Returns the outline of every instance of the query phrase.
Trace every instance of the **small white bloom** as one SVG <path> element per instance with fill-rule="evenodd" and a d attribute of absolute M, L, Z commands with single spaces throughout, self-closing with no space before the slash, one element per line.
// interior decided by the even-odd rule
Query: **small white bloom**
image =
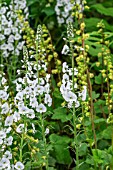
<path fill-rule="evenodd" d="M 34 110 L 30 109 L 29 108 L 28 114 L 27 112 L 26 116 L 31 119 L 35 118 Z"/>
<path fill-rule="evenodd" d="M 84 88 L 82 92 L 82 101 L 85 101 L 86 99 L 87 87 L 86 86 L 82 87 Z"/>
<path fill-rule="evenodd" d="M 1 82 L 3 86 L 7 81 L 3 76 Z"/>
<path fill-rule="evenodd" d="M 33 133 L 34 135 L 36 132 L 35 125 L 32 123 Z"/>
<path fill-rule="evenodd" d="M 70 91 L 66 91 L 63 95 L 64 99 L 68 102 L 76 102 L 77 101 L 77 97 L 74 93 Z"/>
<path fill-rule="evenodd" d="M 36 95 L 41 94 L 42 95 L 44 91 L 44 87 L 39 85 L 37 85 L 34 90 L 36 94 Z"/>
<path fill-rule="evenodd" d="M 17 33 L 16 32 L 15 38 L 14 36 L 15 40 L 20 40 L 21 39 L 21 35 Z"/>
<path fill-rule="evenodd" d="M 17 128 L 16 130 L 18 133 L 22 133 L 24 129 L 24 124 L 20 124 Z"/>
<path fill-rule="evenodd" d="M 19 100 L 23 100 L 23 92 L 18 92 L 16 95 L 15 99 Z"/>
<path fill-rule="evenodd" d="M 13 139 L 13 137 L 11 136 L 9 137 L 4 140 L 4 144 L 6 144 L 8 146 L 12 145 Z"/>
<path fill-rule="evenodd" d="M 46 79 L 45 77 L 47 83 L 48 81 L 49 83 L 50 75 L 51 74 L 46 74 Z"/>
<path fill-rule="evenodd" d="M 2 112 L 1 110 L 1 114 L 5 114 L 9 112 L 9 106 L 7 102 L 6 102 L 1 106 Z"/>
<path fill-rule="evenodd" d="M 68 74 L 64 73 L 66 74 L 63 74 L 63 78 L 62 83 L 64 84 L 68 82 L 69 81 L 69 77 Z"/>
<path fill-rule="evenodd" d="M 61 52 L 61 54 L 67 55 L 69 51 L 69 47 L 65 44 Z"/>
<path fill-rule="evenodd" d="M 41 113 L 46 112 L 47 109 L 46 108 L 44 105 L 44 104 L 41 103 L 41 105 L 40 103 L 36 109 L 37 112 Z"/>
<path fill-rule="evenodd" d="M 10 35 L 11 33 L 11 29 L 9 28 L 5 28 L 4 33 L 4 35 Z"/>
<path fill-rule="evenodd" d="M 79 96 L 81 96 L 83 102 L 84 101 L 86 100 L 87 88 L 86 86 L 83 86 L 83 89 L 81 93 L 79 93 Z"/>
<path fill-rule="evenodd" d="M 34 98 L 30 97 L 30 107 L 31 105 L 33 109 L 34 108 L 38 107 L 38 103 L 36 97 L 32 97 Z"/>
<path fill-rule="evenodd" d="M 12 128 L 11 127 L 7 127 L 6 129 L 5 127 L 5 132 L 6 134 L 10 133 L 10 132 Z"/>
<path fill-rule="evenodd" d="M 7 150 L 4 154 L 3 157 L 8 159 L 12 159 L 12 153 L 11 152 Z"/>
<path fill-rule="evenodd" d="M 0 130 L 0 139 L 2 139 L 6 138 L 6 133 L 2 130 Z"/>
<path fill-rule="evenodd" d="M 49 128 L 46 128 L 45 133 L 45 135 L 49 134 Z"/>
<path fill-rule="evenodd" d="M 45 96 L 44 100 L 45 104 L 48 104 L 49 108 L 52 104 L 52 99 L 50 95 L 49 94 L 45 94 Z"/>
<path fill-rule="evenodd" d="M 64 62 L 63 65 L 63 70 L 62 68 L 63 73 L 66 73 L 68 70 L 68 66 L 66 62 Z"/>
<path fill-rule="evenodd" d="M 0 137 L 0 145 L 4 144 L 3 143 L 3 141 Z"/>
<path fill-rule="evenodd" d="M 9 166 L 10 166 L 10 162 L 8 158 L 4 158 L 4 156 L 1 160 L 2 165 L 3 169 Z"/>
<path fill-rule="evenodd" d="M 5 126 L 11 126 L 13 123 L 13 115 L 10 115 L 9 117 L 8 115 L 5 121 Z"/>
<path fill-rule="evenodd" d="M 7 100 L 9 95 L 5 92 L 7 91 L 1 90 L 0 91 L 0 99 Z M 6 110 L 8 110 L 8 109 L 8 105 L 4 103 L 2 106 L 3 108 L 7 108 Z M 6 112 L 8 111 L 4 111 Z M 7 102 L 6 101 L 6 103 L 7 103 Z"/>
<path fill-rule="evenodd" d="M 13 119 L 15 123 L 16 122 L 20 120 L 20 113 L 19 113 L 15 111 L 13 115 Z"/>
<path fill-rule="evenodd" d="M 15 167 L 15 169 L 19 170 L 23 170 L 24 168 L 24 164 L 20 162 L 17 162 L 14 167 Z"/>

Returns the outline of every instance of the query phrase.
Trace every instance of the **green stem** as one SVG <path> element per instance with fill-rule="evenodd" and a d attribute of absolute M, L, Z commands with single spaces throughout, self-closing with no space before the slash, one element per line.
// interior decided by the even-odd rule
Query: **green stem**
<path fill-rule="evenodd" d="M 23 152 L 22 153 L 23 149 L 23 144 L 24 138 L 24 134 L 22 134 L 20 146 L 20 162 L 22 162 L 22 158 Z"/>
<path fill-rule="evenodd" d="M 44 121 L 43 116 L 44 115 L 40 114 L 40 118 L 42 131 L 42 136 L 44 144 L 44 150 L 46 158 L 46 170 L 49 170 L 48 163 L 48 159 L 47 146 L 45 134 Z"/>
<path fill-rule="evenodd" d="M 79 160 L 78 147 L 77 132 L 76 125 L 76 121 L 77 117 L 76 116 L 75 103 L 73 103 L 73 119 L 74 133 L 74 143 L 76 154 L 76 170 L 80 169 L 79 168 Z M 73 92 L 75 92 L 74 87 L 75 82 L 74 79 L 74 64 L 75 66 L 74 61 L 74 53 L 73 48 L 71 42 L 70 45 L 72 57 L 72 86 Z"/>

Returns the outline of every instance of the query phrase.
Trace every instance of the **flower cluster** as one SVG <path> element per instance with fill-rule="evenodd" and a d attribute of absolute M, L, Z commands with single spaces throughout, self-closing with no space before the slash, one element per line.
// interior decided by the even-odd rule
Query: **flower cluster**
<path fill-rule="evenodd" d="M 22 30 L 22 25 L 19 20 L 17 16 L 17 12 L 18 10 L 22 10 L 24 14 L 24 21 L 27 17 L 28 19 L 28 8 L 26 6 L 26 0 L 22 0 L 20 1 L 16 0 L 12 0 L 10 3 L 9 7 L 6 2 L 2 3 L 2 5 L 0 9 L 0 16 L 1 20 L 0 35 L 1 47 L 0 49 L 3 57 L 6 58 L 10 56 L 10 55 L 14 55 L 19 56 L 20 52 L 21 51 L 23 47 L 24 41 L 22 41 L 22 34 L 21 36 Z"/>
<path fill-rule="evenodd" d="M 70 3 L 70 0 L 65 0 L 67 1 L 63 0 L 57 0 L 57 2 L 55 8 L 56 13 L 57 17 L 57 20 L 59 24 L 62 24 L 66 22 L 67 23 L 74 21 L 73 20 L 72 15 L 71 17 L 70 11 L 72 10 L 73 4 Z"/>
<path fill-rule="evenodd" d="M 9 99 L 8 89 L 7 82 L 6 78 L 2 74 L 0 75 L 1 81 L 0 88 L 1 86 L 0 93 L 0 108 L 1 112 L 0 117 L 1 122 L 0 125 L 1 129 L 0 127 L 0 169 L 3 170 L 13 170 L 14 168 L 18 170 L 20 170 L 24 169 L 24 165 L 20 162 L 16 162 L 15 166 L 12 162 L 13 158 L 13 156 L 11 151 L 12 150 L 8 148 L 10 147 L 11 149 L 11 145 L 13 145 L 12 127 L 13 122 L 15 121 L 16 115 L 14 114 L 13 113 L 12 105 L 10 104 Z"/>
<path fill-rule="evenodd" d="M 71 67 L 70 69 L 66 62 L 64 62 L 63 65 L 62 73 L 63 72 L 62 84 L 60 88 L 61 93 L 67 104 L 68 109 L 69 108 L 72 108 L 73 106 L 73 102 L 75 106 L 75 108 L 78 108 L 80 105 L 80 103 L 78 99 L 80 97 L 82 101 L 85 101 L 86 99 L 86 86 L 84 86 L 84 90 L 83 88 L 82 92 L 77 92 L 77 84 L 75 81 L 74 85 L 73 84 L 72 78 L 71 78 L 73 73 L 73 69 Z M 78 71 L 75 67 L 74 69 L 74 75 L 75 77 L 78 73 Z M 75 92 L 73 92 L 73 86 L 74 86 L 74 88 L 76 92 L 76 95 Z"/>

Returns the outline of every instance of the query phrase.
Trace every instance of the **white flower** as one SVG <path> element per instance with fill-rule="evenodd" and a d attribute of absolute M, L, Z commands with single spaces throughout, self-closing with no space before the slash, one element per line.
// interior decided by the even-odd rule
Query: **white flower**
<path fill-rule="evenodd" d="M 11 33 L 11 29 L 9 28 L 5 28 L 4 33 L 4 35 L 10 35 Z"/>
<path fill-rule="evenodd" d="M 1 114 L 5 114 L 9 112 L 9 106 L 7 102 L 6 102 L 1 106 L 2 112 L 1 110 Z"/>
<path fill-rule="evenodd" d="M 6 134 L 10 133 L 10 132 L 12 128 L 11 127 L 7 127 L 6 129 L 5 127 L 5 132 Z"/>
<path fill-rule="evenodd" d="M 36 97 L 32 97 L 34 98 L 30 97 L 30 106 L 32 106 L 32 108 L 36 108 L 38 105 L 38 103 Z"/>
<path fill-rule="evenodd" d="M 12 145 L 13 139 L 13 137 L 11 136 L 7 138 L 4 140 L 4 143 L 8 146 Z"/>
<path fill-rule="evenodd" d="M 13 115 L 9 116 L 8 115 L 5 121 L 5 126 L 11 126 L 13 123 Z"/>
<path fill-rule="evenodd" d="M 45 78 L 47 83 L 48 83 L 50 78 L 50 74 L 46 74 L 46 78 Z"/>
<path fill-rule="evenodd" d="M 85 86 L 82 87 L 84 88 L 81 94 L 82 96 L 82 101 L 85 101 L 86 99 L 87 87 Z"/>
<path fill-rule="evenodd" d="M 42 95 L 44 91 L 44 87 L 39 85 L 37 85 L 34 90 L 36 94 L 36 95 L 41 94 Z"/>
<path fill-rule="evenodd" d="M 2 15 L 6 13 L 7 8 L 3 6 L 2 8 L 1 6 L 0 13 L 1 15 L 2 13 Z"/>
<path fill-rule="evenodd" d="M 26 116 L 31 119 L 35 118 L 34 110 L 30 109 L 29 110 Z"/>
<path fill-rule="evenodd" d="M 63 78 L 62 83 L 64 84 L 69 81 L 69 77 L 68 74 L 64 73 L 66 74 L 63 74 Z"/>
<path fill-rule="evenodd" d="M 15 38 L 14 36 L 15 40 L 20 40 L 21 39 L 21 35 L 17 33 L 16 32 Z"/>
<path fill-rule="evenodd" d="M 13 115 L 13 119 L 15 123 L 16 122 L 20 120 L 20 113 L 19 113 L 15 111 Z"/>
<path fill-rule="evenodd" d="M 12 159 L 12 153 L 11 152 L 7 150 L 4 154 L 3 157 L 8 159 Z"/>
<path fill-rule="evenodd" d="M 73 71 L 71 67 L 68 71 L 69 75 L 71 76 L 73 73 Z M 74 75 L 77 75 L 78 73 L 78 71 L 75 67 L 74 69 Z"/>
<path fill-rule="evenodd" d="M 65 44 L 61 52 L 62 54 L 67 55 L 69 51 L 69 47 Z"/>
<path fill-rule="evenodd" d="M 14 167 L 15 167 L 15 169 L 19 170 L 23 170 L 24 168 L 24 167 L 23 163 L 19 162 L 17 162 Z"/>
<path fill-rule="evenodd" d="M 35 134 L 36 132 L 35 126 L 32 122 L 33 133 Z"/>
<path fill-rule="evenodd" d="M 44 88 L 45 91 L 43 92 L 48 93 L 50 92 L 50 85 L 51 84 L 47 83 Z"/>
<path fill-rule="evenodd" d="M 10 166 L 10 162 L 8 158 L 4 158 L 4 156 L 1 160 L 2 165 L 3 169 L 9 166 Z"/>
<path fill-rule="evenodd" d="M 8 43 L 7 46 L 7 50 L 12 51 L 14 50 L 14 47 L 12 43 Z"/>
<path fill-rule="evenodd" d="M 66 91 L 63 95 L 64 99 L 68 102 L 76 102 L 77 101 L 77 97 L 74 93 L 70 91 Z"/>
<path fill-rule="evenodd" d="M 13 43 L 14 41 L 14 35 L 10 34 L 10 35 L 8 39 L 8 43 Z"/>
<path fill-rule="evenodd" d="M 62 94 L 68 90 L 66 89 L 65 84 L 62 84 L 60 88 L 60 90 Z"/>
<path fill-rule="evenodd" d="M 24 129 L 24 124 L 20 124 L 16 129 L 16 130 L 18 133 L 22 133 Z"/>
<path fill-rule="evenodd" d="M 6 133 L 2 130 L 0 130 L 0 139 L 2 139 L 6 138 Z"/>
<path fill-rule="evenodd" d="M 45 104 L 48 104 L 49 108 L 52 104 L 52 99 L 50 95 L 49 94 L 45 94 L 45 96 L 44 100 Z"/>
<path fill-rule="evenodd" d="M 0 35 L 0 41 L 4 40 L 5 38 L 5 36 L 1 34 Z"/>
<path fill-rule="evenodd" d="M 3 86 L 7 81 L 3 76 L 1 82 Z"/>
<path fill-rule="evenodd" d="M 3 140 L 1 138 L 0 140 L 0 145 L 4 144 L 3 143 Z"/>
<path fill-rule="evenodd" d="M 23 92 L 18 92 L 16 95 L 15 99 L 19 100 L 23 100 Z"/>
<path fill-rule="evenodd" d="M 63 65 L 63 70 L 62 68 L 63 73 L 67 72 L 68 70 L 68 66 L 66 62 L 64 62 Z"/>
<path fill-rule="evenodd" d="M 22 113 L 24 115 L 29 112 L 29 108 L 23 105 L 23 104 L 22 102 L 19 106 L 18 104 L 18 108 L 21 115 Z"/>
<path fill-rule="evenodd" d="M 44 104 L 41 103 L 41 105 L 40 103 L 36 109 L 37 112 L 41 113 L 46 112 L 47 109 L 46 108 L 44 105 Z"/>
<path fill-rule="evenodd" d="M 45 135 L 49 134 L 49 128 L 46 128 L 45 133 Z"/>
<path fill-rule="evenodd" d="M 5 92 L 7 91 L 1 90 L 0 91 L 0 99 L 7 100 L 9 95 Z M 7 105 L 6 103 L 5 105 Z M 3 106 L 3 105 L 2 104 L 2 106 Z"/>
<path fill-rule="evenodd" d="M 2 50 L 7 50 L 7 43 L 6 45 L 5 43 L 1 45 L 0 48 Z"/>
<path fill-rule="evenodd" d="M 78 101 L 76 101 L 75 106 L 75 108 L 78 108 L 80 106 L 80 102 Z"/>
<path fill-rule="evenodd" d="M 20 84 L 16 83 L 16 91 L 18 91 L 18 92 L 22 90 L 22 84 Z"/>

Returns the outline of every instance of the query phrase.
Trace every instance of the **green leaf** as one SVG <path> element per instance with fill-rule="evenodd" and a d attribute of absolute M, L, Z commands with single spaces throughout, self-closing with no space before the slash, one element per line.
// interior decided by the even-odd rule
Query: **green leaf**
<path fill-rule="evenodd" d="M 65 108 L 60 107 L 58 108 L 53 111 L 54 113 L 52 117 L 52 119 L 62 120 L 60 121 L 64 122 L 68 121 L 72 118 L 72 114 L 71 113 L 67 115 L 67 109 Z"/>
<path fill-rule="evenodd" d="M 103 118 L 98 118 L 94 120 L 94 123 L 98 124 L 99 123 L 105 122 L 107 121 Z"/>
<path fill-rule="evenodd" d="M 72 161 L 68 147 L 68 143 L 70 142 L 70 138 L 69 138 L 66 136 L 60 136 L 55 134 L 51 134 L 53 135 L 50 135 L 50 140 L 53 145 L 54 151 L 55 153 L 54 154 L 58 163 L 63 164 L 71 164 Z"/>
<path fill-rule="evenodd" d="M 36 3 L 39 3 L 39 0 L 27 0 L 27 5 L 30 6 Z"/>
<path fill-rule="evenodd" d="M 92 149 L 93 157 L 95 162 L 100 164 L 104 162 L 103 161 L 101 157 L 102 152 L 100 151 L 102 150 L 96 149 Z"/>
<path fill-rule="evenodd" d="M 100 50 L 102 47 L 102 45 L 100 44 L 95 43 L 97 42 L 93 43 L 95 42 L 88 40 L 91 38 L 88 39 L 85 41 L 88 46 L 89 44 L 89 51 L 88 51 L 90 55 L 95 56 L 97 56 L 100 51 Z"/>
<path fill-rule="evenodd" d="M 102 137 L 105 139 L 111 139 L 113 131 L 113 127 L 112 126 L 108 126 L 102 133 Z"/>
<path fill-rule="evenodd" d="M 98 92 L 97 95 L 95 91 L 92 91 L 92 99 L 95 99 L 99 97 L 100 95 Z"/>
<path fill-rule="evenodd" d="M 102 80 L 102 74 L 101 73 L 97 76 L 95 76 L 95 83 L 97 84 L 101 84 Z"/>
<path fill-rule="evenodd" d="M 42 12 L 43 12 L 48 16 L 50 16 L 54 14 L 55 13 L 54 8 L 50 7 L 47 7 L 43 9 Z"/>
<path fill-rule="evenodd" d="M 96 30 L 98 30 L 97 25 L 100 20 L 99 18 L 91 17 L 90 18 L 86 18 L 84 19 L 86 24 L 86 31 L 89 32 Z"/>
<path fill-rule="evenodd" d="M 106 8 L 100 3 L 93 5 L 90 7 L 93 8 L 99 12 L 100 13 L 104 15 L 113 17 L 113 8 Z"/>
<path fill-rule="evenodd" d="M 80 156 L 86 155 L 87 149 L 87 144 L 85 143 L 81 143 L 83 144 L 80 144 L 78 149 L 79 153 L 79 157 Z"/>

